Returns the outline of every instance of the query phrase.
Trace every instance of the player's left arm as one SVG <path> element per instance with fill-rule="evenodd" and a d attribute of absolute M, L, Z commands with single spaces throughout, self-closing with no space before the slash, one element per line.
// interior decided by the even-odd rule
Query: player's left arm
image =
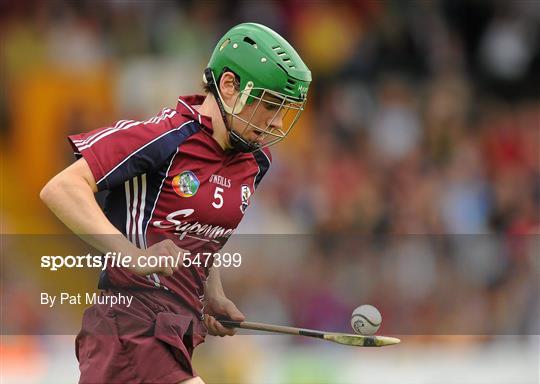
<path fill-rule="evenodd" d="M 209 333 L 216 336 L 231 336 L 235 334 L 236 330 L 232 328 L 227 328 L 220 324 L 216 319 L 216 317 L 225 317 L 239 321 L 244 321 L 245 317 L 231 300 L 227 298 L 224 292 L 221 280 L 219 269 L 215 267 L 211 267 L 209 273 L 205 287 L 205 298 L 206 302 L 204 323 Z"/>

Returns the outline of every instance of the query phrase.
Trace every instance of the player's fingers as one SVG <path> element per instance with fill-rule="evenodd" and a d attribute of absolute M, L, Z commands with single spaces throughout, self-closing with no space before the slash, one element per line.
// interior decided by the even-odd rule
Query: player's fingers
<path fill-rule="evenodd" d="M 167 256 L 166 260 L 167 266 L 177 270 L 183 267 L 183 261 L 184 255 L 187 251 L 184 250 L 179 247 L 171 240 L 167 240 L 163 242 L 164 250 Z"/>
<path fill-rule="evenodd" d="M 215 336 L 220 336 L 222 337 L 227 335 L 231 336 L 235 334 L 236 333 L 235 329 L 231 329 L 227 328 L 222 325 L 212 316 L 207 315 L 206 317 L 205 315 L 205 325 L 206 325 L 209 332 L 210 333 Z"/>
<path fill-rule="evenodd" d="M 229 328 L 225 327 L 218 322 L 218 327 L 220 332 L 225 335 L 229 336 L 233 336 L 236 335 L 237 331 L 236 328 Z"/>
<path fill-rule="evenodd" d="M 218 334 L 217 330 L 214 323 L 215 319 L 211 316 L 209 315 L 205 315 L 204 320 L 204 324 L 207 330 L 210 335 L 217 336 Z"/>
<path fill-rule="evenodd" d="M 215 319 L 213 321 L 213 325 L 216 330 L 219 334 L 221 336 L 226 336 L 224 335 L 232 336 L 236 334 L 236 329 L 234 328 L 230 328 L 223 326 L 220 322 Z"/>
<path fill-rule="evenodd" d="M 213 335 L 213 331 L 211 323 L 211 316 L 206 314 L 205 315 L 203 321 L 204 324 L 209 334 Z"/>
<path fill-rule="evenodd" d="M 153 249 L 155 254 L 156 253 L 165 255 L 170 253 L 169 251 L 174 247 L 174 243 L 171 239 L 161 240 L 160 242 L 155 244 L 151 247 L 148 249 Z"/>
<path fill-rule="evenodd" d="M 175 243 L 170 239 L 166 239 L 162 241 L 161 244 L 166 247 L 175 246 Z"/>
<path fill-rule="evenodd" d="M 179 251 L 181 251 L 181 249 L 174 244 L 171 240 L 168 240 L 166 244 L 164 244 L 166 252 L 168 265 L 167 266 L 175 268 L 180 260 L 178 260 Z"/>
<path fill-rule="evenodd" d="M 173 257 L 168 260 L 172 260 L 172 264 L 167 266 L 169 266 L 177 270 L 183 266 L 184 253 L 188 252 L 179 247 L 171 241 L 170 241 L 166 244 L 167 254 Z"/>

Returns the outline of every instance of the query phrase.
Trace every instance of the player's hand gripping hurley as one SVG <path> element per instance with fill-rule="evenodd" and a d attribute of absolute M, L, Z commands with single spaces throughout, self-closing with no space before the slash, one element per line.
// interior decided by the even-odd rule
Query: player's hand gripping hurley
<path fill-rule="evenodd" d="M 244 321 L 243 322 L 230 320 L 220 319 L 220 323 L 227 327 L 247 329 L 285 334 L 295 335 L 299 335 L 318 338 L 337 343 L 351 346 L 364 347 L 381 347 L 400 343 L 400 339 L 392 337 L 382 336 L 367 336 L 341 333 L 329 332 L 276 325 Z"/>

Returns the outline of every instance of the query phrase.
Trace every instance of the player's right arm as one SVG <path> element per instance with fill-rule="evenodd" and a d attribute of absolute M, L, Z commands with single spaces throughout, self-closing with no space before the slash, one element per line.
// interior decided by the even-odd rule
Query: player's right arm
<path fill-rule="evenodd" d="M 79 160 L 52 178 L 42 190 L 40 196 L 45 203 L 56 215 L 63 222 L 75 233 L 102 252 L 121 252 L 134 258 L 150 255 L 178 255 L 181 250 L 170 240 L 165 240 L 143 250 L 128 240 L 109 220 L 96 202 L 94 194 L 99 191 L 123 187 L 125 182 L 143 174 L 153 172 L 158 169 L 174 155 L 181 140 L 186 137 L 185 127 L 189 122 L 174 110 L 166 108 L 159 115 L 145 121 L 120 120 L 115 126 L 100 128 L 93 131 L 69 136 L 69 140 Z M 151 273 L 172 274 L 172 266 L 163 266 L 159 268 L 132 268 L 135 273 L 142 275 Z"/>
<path fill-rule="evenodd" d="M 78 235 L 95 234 L 95 235 L 116 234 L 121 234 L 106 217 L 95 200 L 94 195 L 98 190 L 92 173 L 85 158 L 81 158 L 52 178 L 41 191 L 40 196 L 42 200 L 68 228 Z M 111 246 L 118 245 L 123 245 L 124 250 L 133 252 L 137 248 L 126 239 L 127 244 L 110 244 Z M 110 241 L 119 241 L 113 239 L 112 235 Z"/>
<path fill-rule="evenodd" d="M 81 158 L 52 178 L 41 191 L 40 196 L 42 200 L 68 228 L 88 243 L 104 253 L 111 251 L 120 252 L 124 255 L 129 255 L 133 258 L 148 255 L 177 255 L 180 250 L 171 240 L 165 240 L 144 250 L 138 248 L 124 237 L 116 227 L 110 222 L 96 202 L 94 195 L 98 190 L 94 177 L 86 160 Z M 166 275 L 171 275 L 173 271 L 172 266 L 165 266 L 158 268 L 143 268 L 135 266 L 131 269 L 136 273 L 142 275 L 153 273 L 160 273 Z"/>
<path fill-rule="evenodd" d="M 94 177 L 86 160 L 81 158 L 51 179 L 41 191 L 40 197 L 43 201 L 67 227 L 97 249 L 104 253 L 111 251 L 120 252 L 124 255 L 129 255 L 134 258 L 149 255 L 176 255 L 181 250 L 170 240 L 165 240 L 144 250 L 138 248 L 124 237 L 116 227 L 110 222 L 96 202 L 94 195 L 98 190 Z M 165 266 L 154 268 L 135 266 L 131 268 L 135 273 L 142 275 L 153 273 L 159 273 L 169 276 L 174 272 L 172 266 Z"/>
<path fill-rule="evenodd" d="M 70 141 L 80 159 L 52 178 L 41 191 L 40 196 L 43 201 L 67 227 L 84 240 L 102 252 L 120 252 L 133 258 L 133 264 L 137 265 L 136 258 L 151 255 L 178 255 L 182 250 L 176 246 L 172 240 L 164 240 L 146 249 L 142 250 L 128 240 L 109 220 L 98 205 L 94 195 L 98 191 L 114 188 L 137 175 L 152 170 L 164 162 L 176 148 L 177 139 L 173 135 L 183 135 L 175 121 L 169 119 L 175 115 L 175 111 L 164 109 L 160 117 L 142 122 L 131 122 L 123 128 L 118 123 L 114 128 L 100 129 L 88 133 L 70 136 Z M 133 266 L 131 270 L 140 275 L 158 273 L 168 276 L 173 274 L 173 266 L 163 266 L 154 268 Z"/>

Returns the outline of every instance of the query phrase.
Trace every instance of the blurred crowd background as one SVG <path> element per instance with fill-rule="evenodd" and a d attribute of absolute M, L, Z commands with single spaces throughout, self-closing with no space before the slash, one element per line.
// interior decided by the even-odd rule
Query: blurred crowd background
<path fill-rule="evenodd" d="M 460 314 L 465 310 L 486 333 L 531 334 L 538 317 L 540 202 L 540 5 L 536 0 L 316 1 L 46 1 L 0 2 L 0 77 L 1 233 L 8 234 L 62 233 L 67 231 L 38 200 L 39 190 L 54 174 L 74 160 L 65 136 L 112 124 L 121 119 L 146 119 L 166 107 L 175 107 L 178 95 L 201 93 L 202 71 L 218 38 L 233 25 L 247 21 L 261 22 L 275 29 L 294 45 L 314 74 L 306 111 L 288 139 L 272 148 L 274 161 L 238 232 L 283 234 L 277 241 L 295 243 L 294 234 L 317 234 L 287 262 L 278 262 L 268 250 L 251 250 L 268 272 L 258 280 L 241 270 L 226 276 L 226 287 L 251 317 L 324 328 L 343 329 L 354 306 L 366 302 L 377 305 L 390 324 L 406 324 L 404 333 L 417 333 L 406 326 L 453 333 L 477 333 L 459 328 Z M 258 376 L 242 377 L 242 370 L 225 366 L 219 344 L 211 342 L 201 350 L 201 365 L 213 382 L 264 381 Z M 226 352 L 272 354 L 259 342 L 238 338 Z M 514 370 L 513 382 L 538 382 L 538 364 Z M 306 370 L 292 373 L 281 382 L 316 381 Z M 24 285 L 5 284 L 5 293 L 20 300 Z M 2 345 L 13 356 L 23 355 L 15 342 Z M 42 352 L 52 344 L 25 340 Z M 504 379 L 495 366 L 487 365 L 495 381 Z M 341 351 L 322 349 L 320 358 Z M 284 365 L 274 351 L 275 368 Z M 356 382 L 343 376 L 333 382 Z M 434 341 L 421 338 L 420 346 Z M 519 358 L 522 348 L 511 353 Z M 71 320 L 79 322 L 79 312 Z"/>

